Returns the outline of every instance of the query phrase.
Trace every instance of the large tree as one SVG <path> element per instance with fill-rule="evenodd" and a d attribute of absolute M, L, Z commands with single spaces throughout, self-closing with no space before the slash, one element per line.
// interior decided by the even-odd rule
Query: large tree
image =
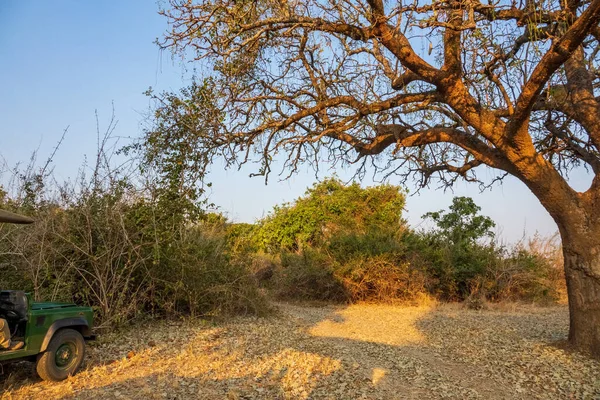
<path fill-rule="evenodd" d="M 424 186 L 434 179 L 449 186 L 459 177 L 478 182 L 475 172 L 481 166 L 491 167 L 500 178 L 510 173 L 526 184 L 557 223 L 562 239 L 570 308 L 570 342 L 578 348 L 600 356 L 600 101 L 599 95 L 600 0 L 431 0 L 394 1 L 372 0 L 172 0 L 163 11 L 172 27 L 159 44 L 196 63 L 196 68 L 206 71 L 219 94 L 217 108 L 224 113 L 219 127 L 208 131 L 186 124 L 208 157 L 221 156 L 232 164 L 260 158 L 260 174 L 269 174 L 272 160 L 284 156 L 286 169 L 293 172 L 301 162 L 328 161 L 356 164 L 358 172 L 373 168 L 405 177 L 415 175 Z M 569 186 L 568 172 L 587 170 L 592 184 L 582 193 Z M 194 111 L 192 106 L 173 117 L 173 125 L 181 124 L 186 114 Z"/>

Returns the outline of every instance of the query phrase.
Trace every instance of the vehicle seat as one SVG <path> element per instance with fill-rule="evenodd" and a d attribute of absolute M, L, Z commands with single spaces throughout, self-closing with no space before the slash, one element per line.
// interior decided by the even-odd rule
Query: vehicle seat
<path fill-rule="evenodd" d="M 20 320 L 27 320 L 28 301 L 27 297 L 24 291 L 0 291 L 0 304 L 4 300 L 13 304 L 9 306 L 3 304 L 2 307 L 5 311 L 14 311 L 18 315 Z"/>

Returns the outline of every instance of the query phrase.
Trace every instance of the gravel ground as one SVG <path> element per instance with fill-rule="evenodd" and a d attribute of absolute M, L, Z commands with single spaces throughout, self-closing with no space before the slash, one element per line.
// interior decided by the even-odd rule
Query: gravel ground
<path fill-rule="evenodd" d="M 0 381 L 3 399 L 45 398 L 50 399 L 284 399 L 427 399 L 433 398 L 488 399 L 574 398 L 600 399 L 600 362 L 564 350 L 558 345 L 567 337 L 568 313 L 566 307 L 541 308 L 517 306 L 500 310 L 472 311 L 455 306 L 417 307 L 358 305 L 347 307 L 313 307 L 279 304 L 276 317 L 261 319 L 244 317 L 220 325 L 197 320 L 175 323 L 153 323 L 118 334 L 106 335 L 89 349 L 87 366 L 79 374 L 61 383 L 42 382 L 32 376 L 31 366 L 27 363 L 5 366 Z"/>

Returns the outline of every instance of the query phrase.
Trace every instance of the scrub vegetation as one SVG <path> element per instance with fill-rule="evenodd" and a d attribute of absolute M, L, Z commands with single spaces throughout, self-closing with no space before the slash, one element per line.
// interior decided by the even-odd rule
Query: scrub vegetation
<path fill-rule="evenodd" d="M 33 216 L 37 223 L 26 227 L 2 225 L 0 287 L 29 290 L 38 299 L 90 304 L 96 312 L 98 326 L 103 329 L 148 316 L 220 316 L 238 314 L 268 314 L 270 299 L 355 303 L 360 301 L 417 303 L 443 301 L 467 301 L 470 307 L 481 308 L 487 303 L 505 300 L 550 303 L 564 298 L 564 282 L 557 244 L 542 250 L 539 240 L 508 247 L 497 244 L 492 233 L 494 222 L 479 213 L 479 208 L 470 198 L 456 197 L 447 211 L 430 212 L 424 216 L 432 222 L 432 229 L 418 231 L 410 228 L 402 218 L 406 191 L 398 186 L 384 185 L 363 188 L 357 183 L 345 184 L 335 177 L 318 182 L 296 201 L 275 207 L 266 217 L 253 224 L 234 224 L 221 215 L 204 211 L 209 207 L 203 197 L 203 187 L 189 182 L 200 182 L 190 176 L 196 168 L 181 161 L 186 157 L 181 149 L 156 154 L 147 142 L 125 149 L 139 161 L 126 168 L 110 169 L 108 149 L 110 125 L 97 155 L 97 163 L 75 181 L 58 184 L 46 167 L 37 170 L 34 165 L 14 171 L 10 186 L 0 194 L 0 207 Z"/>
<path fill-rule="evenodd" d="M 261 285 L 270 289 L 274 296 L 281 299 L 357 302 L 361 301 L 380 302 L 466 301 L 474 308 L 484 307 L 486 301 L 514 301 L 555 302 L 564 297 L 564 278 L 557 244 L 537 238 L 511 246 L 500 245 L 493 237 L 493 220 L 479 214 L 480 209 L 469 197 L 455 197 L 448 210 L 428 213 L 424 217 L 433 223 L 433 229 L 418 231 L 410 228 L 402 218 L 405 192 L 398 187 L 389 185 L 362 188 L 357 184 L 345 185 L 334 177 L 316 184 L 294 203 L 276 207 L 268 216 L 246 231 L 258 270 L 254 271 Z"/>

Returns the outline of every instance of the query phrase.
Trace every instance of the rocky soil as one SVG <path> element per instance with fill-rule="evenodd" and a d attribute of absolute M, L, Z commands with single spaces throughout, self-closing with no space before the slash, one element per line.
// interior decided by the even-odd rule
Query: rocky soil
<path fill-rule="evenodd" d="M 199 320 L 153 323 L 104 336 L 89 348 L 87 365 L 80 373 L 61 383 L 42 382 L 33 376 L 32 367 L 28 363 L 6 366 L 0 380 L 2 399 L 288 399 L 532 399 L 600 399 L 600 363 L 561 347 L 568 330 L 568 312 L 566 307 L 541 308 L 520 306 L 506 307 L 500 310 L 474 311 L 455 306 L 415 307 L 360 305 L 345 307 L 314 307 L 279 304 L 277 315 L 264 319 L 242 317 L 223 323 L 212 323 Z"/>

